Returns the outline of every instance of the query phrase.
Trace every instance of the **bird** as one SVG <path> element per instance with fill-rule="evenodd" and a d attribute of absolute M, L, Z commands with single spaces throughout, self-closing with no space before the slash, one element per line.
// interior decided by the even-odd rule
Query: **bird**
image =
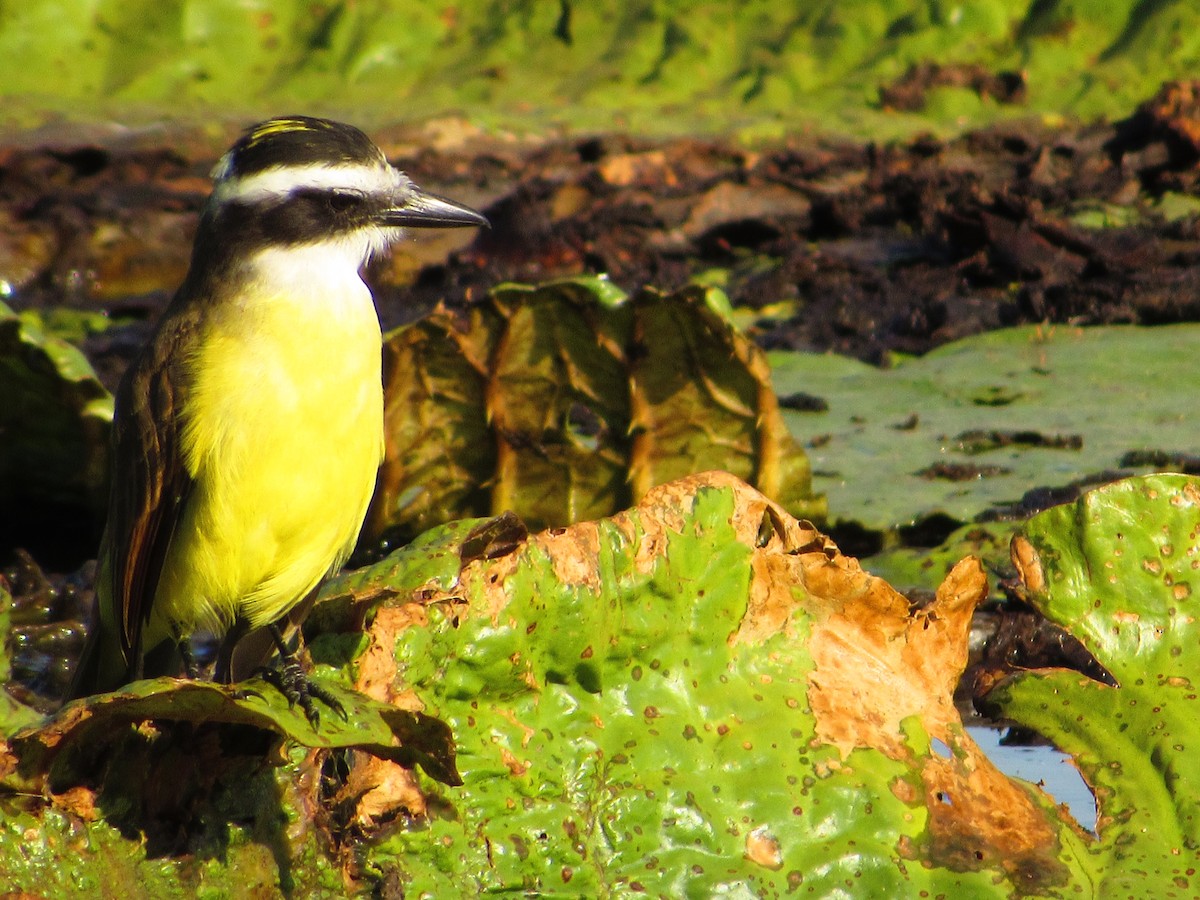
<path fill-rule="evenodd" d="M 283 638 L 287 618 L 305 608 L 326 576 L 343 566 L 355 544 L 372 495 L 384 445 L 381 329 L 372 293 L 360 275 L 367 261 L 399 240 L 407 228 L 487 226 L 487 218 L 467 206 L 419 189 L 359 128 L 335 120 L 298 115 L 268 119 L 244 131 L 212 171 L 212 191 L 201 212 L 188 271 L 157 326 L 120 381 L 115 397 L 108 515 L 98 554 L 93 621 L 65 700 L 112 691 L 143 677 L 196 672 L 189 644 L 195 634 L 219 637 L 215 680 L 233 681 L 238 643 L 253 633 L 268 656 L 273 642 L 283 660 L 272 680 L 317 723 L 313 695 L 336 707 L 336 702 L 307 680 Z"/>

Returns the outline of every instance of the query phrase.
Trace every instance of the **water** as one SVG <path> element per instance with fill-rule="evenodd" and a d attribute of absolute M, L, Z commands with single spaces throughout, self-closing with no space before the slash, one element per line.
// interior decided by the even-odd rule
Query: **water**
<path fill-rule="evenodd" d="M 999 769 L 1006 774 L 1038 785 L 1057 802 L 1066 804 L 1072 816 L 1086 829 L 1094 832 L 1096 823 L 1096 810 L 1093 796 L 1068 755 L 1048 746 L 1007 746 L 999 744 L 1003 733 L 997 729 L 982 727 L 969 727 L 967 731 L 979 746 Z"/>

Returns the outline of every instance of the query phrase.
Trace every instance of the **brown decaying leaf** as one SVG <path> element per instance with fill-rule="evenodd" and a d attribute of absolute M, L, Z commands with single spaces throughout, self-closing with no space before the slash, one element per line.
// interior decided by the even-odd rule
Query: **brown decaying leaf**
<path fill-rule="evenodd" d="M 758 864 L 774 870 L 781 868 L 782 864 L 782 854 L 779 842 L 766 828 L 761 826 L 748 832 L 746 838 L 746 858 Z"/>
<path fill-rule="evenodd" d="M 1035 593 L 1044 592 L 1046 584 L 1044 572 L 1036 551 L 1028 540 L 1023 535 L 1015 535 L 1010 544 L 1010 551 L 1012 562 L 1017 571 L 1022 582 L 1028 591 Z"/>
<path fill-rule="evenodd" d="M 634 185 L 649 186 L 661 182 L 669 186 L 679 183 L 677 177 L 669 165 L 665 153 L 659 149 L 647 152 L 619 154 L 611 156 L 601 162 L 597 167 L 599 176 L 610 185 L 618 187 L 629 187 Z"/>
<path fill-rule="evenodd" d="M 897 760 L 917 762 L 902 729 L 903 721 L 915 716 L 931 740 L 942 742 L 944 752 L 934 751 L 917 764 L 929 815 L 932 856 L 944 864 L 969 868 L 998 864 L 1012 872 L 1025 867 L 1056 844 L 1056 836 L 1044 812 L 1026 791 L 1002 774 L 966 734 L 953 701 L 954 689 L 967 661 L 969 630 L 974 609 L 988 594 L 986 577 L 977 557 L 964 558 L 948 574 L 931 603 L 913 611 L 907 599 L 882 580 L 863 571 L 855 559 L 837 555 L 804 567 L 803 582 L 809 593 L 805 606 L 813 618 L 808 645 L 816 666 L 809 678 L 808 701 L 816 719 L 818 742 L 837 745 L 844 761 L 858 748 L 878 750 Z M 915 800 L 913 785 L 898 782 L 893 788 L 901 799 Z"/>
<path fill-rule="evenodd" d="M 987 579 L 978 560 L 972 556 L 955 565 L 932 601 L 918 609 L 885 582 L 869 573 L 808 522 L 800 521 L 732 475 L 710 471 L 653 488 L 636 508 L 608 520 L 634 542 L 636 568 L 648 573 L 660 560 L 672 532 L 680 532 L 698 490 L 723 487 L 734 492 L 735 506 L 731 522 L 738 540 L 752 548 L 750 597 L 744 618 L 730 630 L 729 645 L 759 644 L 781 632 L 790 635 L 797 616 L 807 617 L 809 649 L 815 665 L 808 679 L 808 703 L 816 720 L 816 744 L 837 747 L 844 768 L 856 749 L 873 750 L 913 766 L 913 775 L 892 785 L 893 793 L 907 803 L 927 803 L 932 858 L 967 869 L 996 864 L 1013 872 L 1038 863 L 1056 839 L 1044 811 L 1028 792 L 999 772 L 965 732 L 953 701 L 953 692 L 967 661 L 969 626 L 974 608 L 987 594 Z M 506 581 L 528 553 L 545 554 L 562 583 L 598 589 L 601 536 L 600 523 L 588 522 L 530 535 L 527 548 L 492 560 L 476 560 L 465 565 L 453 594 L 428 596 L 428 602 L 458 602 L 463 595 L 483 598 L 484 602 L 460 607 L 464 616 L 474 609 L 499 622 L 508 601 Z M 371 646 L 392 647 L 399 629 L 423 625 L 423 611 L 408 604 L 376 617 Z M 364 665 L 364 689 L 379 692 L 393 669 Z M 769 841 L 747 842 L 747 857 L 772 865 Z M 913 719 L 935 743 L 931 749 L 912 745 Z"/>
<path fill-rule="evenodd" d="M 427 813 L 425 797 L 412 770 L 395 762 L 362 753 L 353 753 L 348 755 L 348 775 L 333 801 L 337 805 L 353 798 L 355 808 L 349 824 L 364 832 L 370 832 L 402 816 L 420 818 Z M 358 659 L 355 689 L 369 697 L 410 711 L 420 711 L 425 707 L 413 692 L 399 687 L 394 649 L 396 635 L 408 627 L 425 627 L 429 622 L 424 606 L 413 601 L 396 606 L 384 606 L 377 611 L 371 628 L 369 646 Z"/>
<path fill-rule="evenodd" d="M 715 465 L 731 471 L 798 514 L 823 516 L 823 501 L 812 496 L 807 460 L 782 420 L 765 354 L 712 308 L 703 289 L 688 289 L 668 296 L 646 290 L 610 307 L 601 302 L 599 282 L 565 282 L 534 290 L 501 288 L 459 320 L 443 310 L 388 336 L 385 346 L 385 391 L 387 448 L 365 534 L 405 538 L 452 519 L 512 512 L 535 528 L 601 517 L 636 502 L 654 485 Z"/>

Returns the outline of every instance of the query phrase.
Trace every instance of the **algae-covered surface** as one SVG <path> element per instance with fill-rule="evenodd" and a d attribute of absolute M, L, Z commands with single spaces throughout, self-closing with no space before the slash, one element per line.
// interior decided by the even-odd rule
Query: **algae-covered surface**
<path fill-rule="evenodd" d="M 1067 115 L 1089 119 L 1130 107 L 1165 80 L 1182 77 L 1200 63 L 1200 12 L 1189 3 L 1149 3 L 1138 0 L 1063 0 L 1015 4 L 1000 0 L 968 0 L 958 3 L 851 0 L 790 5 L 766 2 L 498 3 L 470 0 L 446 6 L 376 2 L 280 2 L 109 0 L 32 1 L 6 4 L 0 15 L 0 54 L 7 62 L 0 86 L 10 122 L 38 121 L 48 109 L 76 117 L 186 115 L 296 106 L 353 113 L 378 123 L 465 114 L 477 121 L 542 130 L 558 126 L 586 130 L 623 128 L 652 133 L 732 131 L 776 137 L 798 128 L 887 137 L 931 128 L 952 131 L 1017 115 Z"/>

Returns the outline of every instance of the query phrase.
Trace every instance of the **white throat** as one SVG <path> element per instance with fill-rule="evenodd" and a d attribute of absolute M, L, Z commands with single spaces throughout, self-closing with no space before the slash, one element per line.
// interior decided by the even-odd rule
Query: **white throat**
<path fill-rule="evenodd" d="M 272 284 L 289 284 L 293 285 L 341 283 L 351 280 L 361 280 L 360 272 L 373 255 L 385 251 L 399 236 L 399 229 L 369 229 L 329 239 L 288 246 L 276 246 L 264 248 L 251 256 L 249 266 L 253 276 Z"/>
<path fill-rule="evenodd" d="M 368 233 L 360 233 L 340 239 L 286 247 L 272 247 L 259 251 L 250 258 L 247 275 L 251 285 L 248 295 L 289 306 L 306 308 L 338 319 L 369 313 L 373 319 L 376 315 L 370 292 L 361 276 L 361 269 L 375 248 Z"/>

